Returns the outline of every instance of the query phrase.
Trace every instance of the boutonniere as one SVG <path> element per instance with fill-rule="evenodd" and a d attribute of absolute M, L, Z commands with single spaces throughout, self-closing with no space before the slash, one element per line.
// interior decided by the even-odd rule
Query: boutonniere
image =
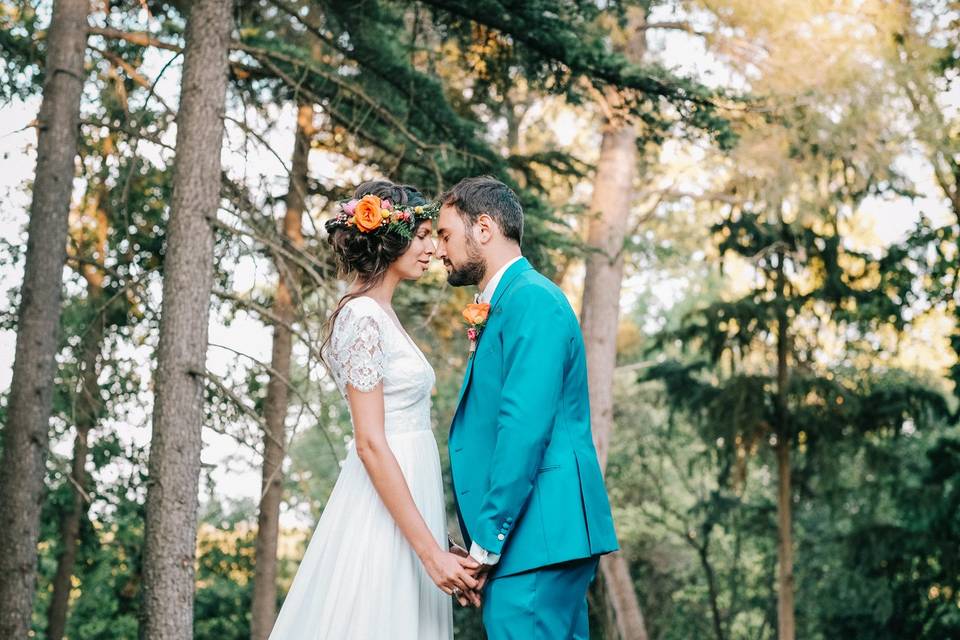
<path fill-rule="evenodd" d="M 490 310 L 490 304 L 486 303 L 474 303 L 469 305 L 463 310 L 462 314 L 468 325 L 467 336 L 470 342 L 470 348 L 469 353 L 472 355 L 476 350 L 477 342 L 487 321 Z"/>

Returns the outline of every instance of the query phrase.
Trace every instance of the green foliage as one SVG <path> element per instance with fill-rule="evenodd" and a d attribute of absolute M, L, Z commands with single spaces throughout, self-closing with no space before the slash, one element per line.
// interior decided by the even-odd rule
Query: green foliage
<path fill-rule="evenodd" d="M 910 374 L 895 372 L 871 377 L 850 369 L 827 381 L 807 379 L 791 384 L 792 420 L 802 424 L 805 436 L 795 451 L 794 535 L 799 561 L 795 566 L 798 609 L 798 637 L 827 640 L 834 638 L 939 638 L 956 636 L 957 475 L 960 471 L 956 437 L 944 428 L 943 398 Z M 618 387 L 615 413 L 618 435 L 611 450 L 607 475 L 619 533 L 631 562 L 650 636 L 673 639 L 698 638 L 775 638 L 776 509 L 770 489 L 771 460 L 761 439 L 756 457 L 750 456 L 749 428 L 771 418 L 770 380 L 745 376 L 717 377 L 707 363 L 687 365 L 666 361 L 648 373 L 650 381 Z M 715 601 L 720 624 L 713 623 Z M 729 445 L 739 436 L 740 447 Z"/>
<path fill-rule="evenodd" d="M 885 640 L 897 638 L 943 638 L 956 636 L 960 629 L 956 603 L 958 576 L 957 478 L 960 471 L 960 450 L 955 436 L 942 435 L 870 442 L 864 452 L 849 463 L 839 484 L 846 490 L 843 495 L 820 497 L 821 504 L 800 522 L 816 537 L 809 544 L 810 550 L 818 550 L 807 569 L 809 590 L 820 611 L 817 616 L 811 616 L 811 629 L 818 628 L 818 638 L 842 637 Z"/>
<path fill-rule="evenodd" d="M 133 640 L 137 638 L 140 580 L 140 562 L 143 539 L 143 506 L 146 453 L 143 449 L 124 448 L 107 437 L 94 446 L 93 457 L 98 463 L 97 470 L 120 471 L 112 482 L 97 482 L 93 494 L 96 519 L 82 518 L 77 562 L 74 573 L 77 583 L 71 602 L 71 609 L 66 632 L 68 637 L 83 640 Z M 51 480 L 59 483 L 50 488 L 41 518 L 40 569 L 38 580 L 38 596 L 35 602 L 34 629 L 37 638 L 43 639 L 52 580 L 59 551 L 59 518 L 72 499 L 73 487 L 58 474 L 52 474 Z M 67 461 L 53 459 L 53 467 L 62 465 Z"/>
<path fill-rule="evenodd" d="M 568 180 L 571 192 L 591 175 L 583 160 L 550 144 L 533 149 L 505 145 L 500 126 L 512 116 L 516 97 L 588 105 L 595 90 L 618 92 L 643 125 L 642 144 L 685 138 L 709 139 L 725 150 L 737 139 L 761 138 L 735 155 L 707 159 L 731 178 L 706 210 L 719 254 L 749 271 L 752 285 L 743 295 L 723 297 L 718 271 L 690 271 L 688 238 L 673 224 L 685 203 L 659 217 L 663 227 L 629 239 L 625 249 L 638 270 L 660 274 L 669 260 L 706 285 L 678 303 L 649 353 L 663 359 L 638 379 L 618 375 L 615 436 L 607 476 L 619 531 L 652 638 L 773 638 L 776 625 L 776 509 L 770 443 L 785 436 L 792 443 L 799 638 L 937 638 L 957 636 L 960 440 L 944 423 L 951 415 L 938 382 L 882 363 L 869 349 L 883 332 L 908 333 L 918 312 L 956 307 L 957 225 L 937 227 L 924 217 L 910 236 L 880 256 L 854 248 L 843 225 L 867 195 L 913 193 L 891 160 L 898 136 L 879 129 L 877 113 L 889 107 L 879 86 L 827 98 L 807 90 L 731 124 L 721 106 L 730 96 L 651 64 L 635 65 L 614 51 L 608 32 L 633 3 L 406 0 L 271 0 L 237 3 L 237 48 L 231 55 L 230 113 L 256 111 L 269 122 L 277 105 L 306 101 L 320 107 L 314 147 L 338 156 L 334 170 L 307 181 L 311 208 L 347 195 L 355 176 L 381 175 L 438 193 L 463 177 L 488 172 L 515 188 L 528 215 L 525 254 L 550 275 L 553 256 L 579 256 L 580 243 L 569 223 L 584 209 L 579 201 L 557 203 L 556 183 Z M 139 70 L 157 52 L 124 40 L 91 36 L 80 155 L 83 205 L 97 201 L 108 222 L 102 298 L 87 295 L 77 264 L 66 283 L 53 441 L 69 444 L 76 417 L 83 339 L 99 316 L 105 319 L 98 422 L 91 439 L 92 505 L 82 527 L 67 637 L 82 639 L 137 637 L 146 455 L 110 431 L 147 403 L 137 348 L 156 340 L 156 290 L 162 270 L 173 151 L 169 146 L 173 114 L 117 61 Z M 194 632 L 199 639 L 249 636 L 254 504 L 223 505 L 215 497 L 212 472 L 199 543 Z M 286 505 L 318 518 L 335 479 L 351 424 L 338 392 L 299 361 L 292 376 L 291 411 L 314 412 L 294 439 L 284 486 Z M 420 284 L 401 288 L 396 309 L 438 370 L 434 420 L 446 469 L 445 437 L 467 353 L 458 311 L 470 297 L 433 274 Z M 217 232 L 217 287 L 230 291 L 236 263 L 273 258 L 282 194 L 225 172 L 223 218 L 247 235 Z M 0 9 L 0 100 L 36 95 L 43 80 L 42 2 L 7 2 Z M 224 389 L 209 383 L 206 426 L 248 443 L 260 442 L 252 416 L 261 415 L 268 375 L 257 367 L 236 371 Z M 34 632 L 42 639 L 59 545 L 58 517 L 72 501 L 68 456 L 51 456 L 44 508 Z M 148 0 L 150 34 L 181 46 L 186 3 Z M 774 344 L 783 318 L 788 325 L 790 374 L 784 415 L 778 411 Z M 143 32 L 139 0 L 109 2 L 105 25 Z M 329 293 L 310 281 L 303 287 L 304 327 L 323 315 Z M 329 275 L 327 247 L 315 233 L 304 251 L 320 283 Z M 457 638 L 482 638 L 478 611 L 455 610 Z M 89 228 L 71 237 L 71 256 L 91 261 L 97 235 Z M 956 48 L 947 43 L 940 56 L 944 78 L 956 70 Z M 259 144 L 276 131 L 230 122 Z M 14 328 L 17 291 L 11 291 L 0 326 Z M 824 338 L 842 334 L 849 350 L 825 354 Z M 619 358 L 631 363 L 649 346 L 644 335 Z M 280 587 L 288 586 L 297 563 L 280 560 Z M 21 259 L 21 247 L 7 244 L 0 255 L 11 264 Z M 644 330 L 659 311 L 652 306 L 635 314 Z M 232 300 L 218 307 L 228 322 L 242 306 Z M 177 54 L 163 51 L 164 74 L 177 67 Z M 269 308 L 273 293 L 257 290 L 252 301 Z M 594 607 L 593 628 L 604 627 L 602 607 Z"/>
<path fill-rule="evenodd" d="M 45 53 L 45 42 L 37 37 L 42 18 L 33 3 L 26 0 L 15 2 L 5 2 L 0 8 L 0 88 L 0 101 L 7 102 L 14 98 L 22 99 L 40 92 L 43 82 L 43 61 Z"/>
<path fill-rule="evenodd" d="M 197 590 L 194 605 L 194 638 L 209 640 L 249 639 L 250 611 L 256 532 L 248 528 L 242 530 L 229 526 L 213 533 L 201 528 L 201 536 L 205 531 L 210 538 L 201 537 L 198 548 Z"/>
<path fill-rule="evenodd" d="M 960 224 L 951 224 L 936 226 L 926 216 L 922 216 L 903 242 L 891 248 L 880 264 L 881 271 L 886 274 L 885 285 L 892 298 L 904 306 L 922 312 L 943 308 L 952 313 L 955 318 L 960 318 L 960 256 L 957 251 L 960 240 Z M 954 385 L 954 395 L 960 395 L 960 359 L 951 366 L 950 378 Z M 954 354 L 960 355 L 960 329 L 955 329 L 950 338 L 950 345 Z M 954 420 L 960 417 L 959 408 Z"/>
<path fill-rule="evenodd" d="M 700 607 L 708 606 L 712 624 L 694 632 L 719 638 L 766 637 L 776 628 L 777 567 L 777 473 L 789 473 L 793 482 L 791 532 L 796 543 L 796 590 L 798 637 L 941 637 L 927 628 L 894 635 L 897 607 L 909 618 L 920 619 L 857 574 L 863 563 L 847 554 L 868 549 L 877 562 L 893 562 L 874 539 L 866 547 L 857 533 L 896 513 L 906 517 L 907 502 L 899 502 L 891 484 L 876 495 L 883 512 L 859 508 L 872 492 L 876 472 L 860 474 L 857 465 L 897 462 L 896 443 L 930 443 L 952 414 L 939 384 L 874 360 L 871 352 L 882 336 L 906 331 L 927 302 L 924 284 L 937 263 L 937 249 L 950 253 L 949 233 L 925 228 L 921 238 L 879 256 L 852 248 L 842 211 L 853 210 L 868 195 L 882 191 L 905 192 L 902 182 L 880 156 L 864 155 L 823 134 L 832 127 L 822 116 L 804 109 L 787 120 L 785 173 L 744 172 L 726 186 L 735 197 L 723 220 L 711 227 L 721 265 L 732 263 L 749 274 L 747 291 L 697 305 L 652 342 L 662 361 L 640 377 L 637 385 L 658 385 L 672 426 L 684 425 L 698 436 L 701 468 L 672 462 L 669 487 L 646 497 L 656 508 L 635 500 L 643 524 L 665 530 L 688 546 L 699 565 Z M 668 432 L 659 454 L 674 460 L 691 445 Z M 791 466 L 784 468 L 775 448 L 788 446 Z M 934 533 L 930 527 L 913 532 L 930 545 Z M 910 551 L 907 564 L 924 561 L 918 547 Z M 920 590 L 919 584 L 907 587 L 902 572 L 894 589 Z M 832 336 L 841 336 L 844 350 L 830 350 Z M 650 473 L 660 473 L 653 458 Z"/>
<path fill-rule="evenodd" d="M 453 18 L 443 22 L 450 33 L 456 35 L 462 43 L 476 42 L 477 36 L 486 37 L 486 47 L 478 48 L 478 62 L 482 63 L 479 90 L 497 83 L 489 78 L 512 78 L 512 71 L 519 68 L 534 85 L 551 92 L 565 95 L 575 103 L 585 99 L 583 87 L 577 82 L 583 78 L 596 87 L 614 87 L 625 92 L 633 111 L 646 126 L 650 140 L 662 142 L 677 119 L 687 126 L 704 131 L 726 149 L 733 145 L 736 137 L 717 105 L 723 92 L 708 89 L 697 81 L 679 77 L 656 65 L 638 66 L 610 49 L 608 31 L 599 19 L 603 12 L 596 3 L 579 0 L 559 2 L 508 2 L 497 0 L 472 1 L 456 0 L 426 0 L 425 4 Z M 622 16 L 623 3 L 612 3 L 611 11 Z"/>

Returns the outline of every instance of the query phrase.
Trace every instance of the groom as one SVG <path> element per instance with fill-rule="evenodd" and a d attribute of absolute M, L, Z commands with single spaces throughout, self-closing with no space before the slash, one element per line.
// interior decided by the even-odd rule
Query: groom
<path fill-rule="evenodd" d="M 443 196 L 439 216 L 437 257 L 443 260 L 452 286 L 479 285 L 481 307 L 474 307 L 469 359 L 448 443 L 459 523 L 472 557 L 480 563 L 479 576 L 484 589 L 483 623 L 490 640 L 588 638 L 586 594 L 601 555 L 618 549 L 612 517 L 591 434 L 584 346 L 577 319 L 560 288 L 536 271 L 521 254 L 523 211 L 515 194 L 506 185 L 488 176 L 465 179 Z"/>

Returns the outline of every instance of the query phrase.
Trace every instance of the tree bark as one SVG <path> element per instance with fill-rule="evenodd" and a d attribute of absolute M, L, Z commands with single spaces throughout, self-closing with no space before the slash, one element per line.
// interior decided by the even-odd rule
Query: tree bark
<path fill-rule="evenodd" d="M 280 322 L 274 323 L 270 379 L 264 404 L 264 414 L 267 432 L 264 438 L 264 458 L 262 472 L 262 487 L 256 543 L 254 585 L 251 606 L 251 640 L 265 640 L 269 635 L 276 618 L 277 584 L 277 552 L 279 529 L 279 516 L 282 493 L 282 466 L 285 452 L 279 444 L 286 441 L 285 424 L 288 408 L 288 388 L 291 367 L 292 333 L 289 328 L 295 320 L 295 303 L 293 294 L 300 289 L 297 267 L 289 263 L 279 253 L 274 258 L 278 273 L 278 282 L 274 301 L 273 310 Z M 298 108 L 297 126 L 283 228 L 284 239 L 297 249 L 303 247 L 302 222 L 307 190 L 308 159 L 313 128 L 313 106 L 304 104 Z"/>
<path fill-rule="evenodd" d="M 613 381 L 616 359 L 620 293 L 624 266 L 623 249 L 637 166 L 636 133 L 631 122 L 608 122 L 604 131 L 591 204 L 591 219 L 588 235 L 588 245 L 593 251 L 587 259 L 581 317 L 586 350 L 592 430 L 601 468 L 605 470 L 613 426 Z M 600 567 L 615 611 L 618 630 L 624 640 L 646 640 L 647 632 L 626 559 L 621 552 L 602 557 Z"/>
<path fill-rule="evenodd" d="M 776 433 L 777 439 L 776 448 L 778 475 L 778 601 L 778 640 L 795 640 L 795 618 L 792 525 L 792 492 L 790 450 L 791 443 L 787 402 L 787 389 L 789 380 L 788 357 L 789 342 L 786 302 L 786 275 L 784 271 L 784 252 L 778 251 L 776 290 L 779 303 L 777 327 L 777 358 Z"/>
<path fill-rule="evenodd" d="M 62 515 L 59 528 L 61 540 L 61 550 L 54 579 L 52 596 L 48 611 L 48 624 L 46 637 L 50 640 L 60 640 L 65 632 L 70 592 L 72 588 L 71 580 L 76 560 L 80 527 L 89 503 L 86 463 L 89 451 L 88 440 L 90 430 L 95 426 L 102 408 L 102 402 L 99 392 L 98 377 L 100 369 L 99 364 L 103 333 L 103 315 L 98 313 L 86 337 L 83 355 L 81 397 L 78 402 L 79 410 L 74 444 L 71 474 L 73 493 L 71 508 Z M 100 293 L 89 292 L 91 303 L 96 304 L 102 299 Z"/>
<path fill-rule="evenodd" d="M 778 441 L 776 449 L 778 466 L 778 563 L 779 567 L 778 586 L 778 640 L 795 640 L 795 618 L 792 525 L 792 507 L 791 500 L 792 492 L 789 442 L 784 439 L 782 443 Z"/>
<path fill-rule="evenodd" d="M 581 313 L 581 322 L 585 341 L 593 438 L 601 468 L 605 469 L 613 423 L 613 380 L 616 363 L 617 337 L 619 321 L 619 302 L 624 264 L 623 249 L 636 172 L 636 134 L 631 123 L 608 123 L 604 131 L 591 204 L 588 245 L 591 252 L 587 257 Z"/>
<path fill-rule="evenodd" d="M 648 636 L 643 616 L 629 570 L 629 565 L 621 552 L 603 556 L 600 563 L 601 572 L 614 609 L 617 629 L 622 640 L 647 640 Z"/>
<path fill-rule="evenodd" d="M 604 131 L 591 204 L 591 219 L 588 235 L 588 245 L 593 251 L 587 259 L 581 315 L 587 361 L 592 431 L 601 469 L 605 469 L 613 426 L 613 380 L 616 363 L 617 337 L 619 321 L 619 301 L 624 265 L 623 249 L 637 163 L 636 134 L 631 122 L 607 122 Z M 619 552 L 602 557 L 600 564 L 601 573 L 607 584 L 607 590 L 615 611 L 618 630 L 623 640 L 647 640 L 645 624 L 630 574 L 626 558 Z"/>
<path fill-rule="evenodd" d="M 613 380 L 616 364 L 620 293 L 624 266 L 624 242 L 633 199 L 633 185 L 637 172 L 637 136 L 634 123 L 623 110 L 622 98 L 609 90 L 601 102 L 606 111 L 601 147 L 594 183 L 587 243 L 591 251 L 587 258 L 581 314 L 587 361 L 592 431 L 601 469 L 605 469 L 613 426 Z M 643 617 L 626 558 L 620 552 L 602 557 L 600 567 L 615 613 L 619 635 L 625 640 L 646 640 L 647 634 Z M 639 61 L 645 53 L 645 31 L 639 28 L 645 20 L 643 12 L 636 8 L 631 17 L 625 52 L 632 60 Z"/>
<path fill-rule="evenodd" d="M 48 445 L 61 306 L 61 283 L 66 254 L 67 221 L 75 170 L 80 100 L 83 86 L 88 0 L 58 0 L 54 5 L 49 31 L 43 97 L 39 115 L 36 176 L 33 188 L 25 266 L 18 317 L 16 345 L 0 472 L 0 638 L 25 638 L 29 632 L 35 586 L 40 509 Z"/>
<path fill-rule="evenodd" d="M 86 497 L 74 488 L 71 509 L 62 515 L 59 528 L 62 549 L 58 559 L 56 572 L 52 584 L 53 590 L 47 616 L 48 622 L 46 637 L 52 640 L 60 640 L 65 633 L 70 594 L 72 587 L 73 570 L 76 562 L 77 550 L 81 521 L 86 512 L 87 504 Z M 86 489 L 87 479 L 85 465 L 89 450 L 88 445 L 89 428 L 83 428 L 78 424 L 74 443 L 71 476 L 79 487 Z"/>
<path fill-rule="evenodd" d="M 80 527 L 89 505 L 87 463 L 89 431 L 96 426 L 103 409 L 103 403 L 99 387 L 100 360 L 105 332 L 103 278 L 103 270 L 93 265 L 83 264 L 78 267 L 87 284 L 88 307 L 94 312 L 83 340 L 83 346 L 80 356 L 80 387 L 77 402 L 77 419 L 70 478 L 73 496 L 71 507 L 61 515 L 59 528 L 60 534 L 60 552 L 52 585 L 53 589 L 47 615 L 48 619 L 46 637 L 50 640 L 61 640 L 65 632 L 73 573 L 76 560 Z M 104 265 L 108 222 L 102 203 L 106 195 L 106 186 L 102 182 L 97 186 L 87 209 L 96 224 L 93 235 L 95 241 L 92 247 L 83 253 L 93 262 Z M 78 245 L 83 247 L 87 229 L 80 227 Z"/>
<path fill-rule="evenodd" d="M 704 532 L 705 541 L 701 544 L 695 544 L 698 553 L 698 557 L 706 577 L 714 632 L 716 640 L 725 640 L 725 636 L 723 628 L 723 621 L 719 603 L 719 594 L 716 583 L 716 578 L 714 570 L 709 559 L 709 531 Z"/>
<path fill-rule="evenodd" d="M 232 25 L 232 0 L 199 0 L 193 3 L 188 17 L 172 193 L 166 251 L 149 468 L 143 572 L 143 618 L 139 635 L 150 640 L 179 640 L 192 637 L 196 535 L 205 372 L 210 298 L 213 278 L 213 234 L 211 221 L 216 219 L 220 201 L 221 154 L 227 74 L 227 57 Z"/>

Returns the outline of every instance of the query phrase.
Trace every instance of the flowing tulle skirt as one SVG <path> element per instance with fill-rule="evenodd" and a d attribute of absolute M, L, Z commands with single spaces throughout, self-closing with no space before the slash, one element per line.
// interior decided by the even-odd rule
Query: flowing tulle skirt
<path fill-rule="evenodd" d="M 307 549 L 271 634 L 270 640 L 449 640 L 452 636 L 452 600 L 433 583 L 381 500 L 351 444 L 339 477 Z M 408 484 L 416 504 L 439 544 L 446 546 L 446 523 L 442 479 L 437 445 L 431 430 L 388 434 L 387 439 Z"/>

